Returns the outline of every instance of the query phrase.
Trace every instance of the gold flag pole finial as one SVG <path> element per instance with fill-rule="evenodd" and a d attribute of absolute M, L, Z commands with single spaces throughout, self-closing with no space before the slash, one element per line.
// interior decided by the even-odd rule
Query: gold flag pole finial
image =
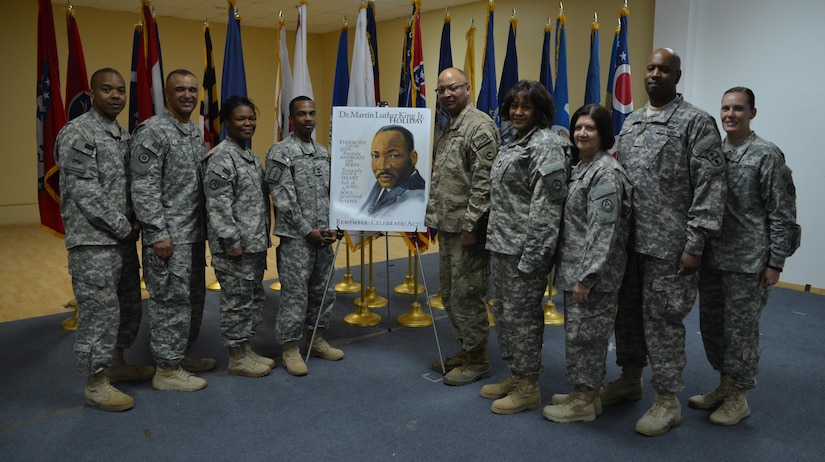
<path fill-rule="evenodd" d="M 240 21 L 241 19 L 240 15 L 239 14 L 239 8 L 236 6 L 235 5 L 234 16 L 235 20 Z"/>
<path fill-rule="evenodd" d="M 364 6 L 366 6 L 366 0 L 361 0 L 361 4 L 362 8 Z"/>
<path fill-rule="evenodd" d="M 563 11 L 564 7 L 563 9 L 563 3 L 561 2 L 558 4 L 560 5 L 559 10 L 559 14 L 563 14 L 564 13 Z"/>
<path fill-rule="evenodd" d="M 343 27 L 346 28 L 348 27 L 348 23 L 347 18 L 345 15 L 343 18 Z"/>
<path fill-rule="evenodd" d="M 594 23 L 598 23 L 598 17 L 597 12 L 594 12 Z"/>
<path fill-rule="evenodd" d="M 208 17 L 206 17 L 204 22 L 204 26 L 207 27 L 211 26 L 210 25 L 210 21 L 209 23 Z"/>
<path fill-rule="evenodd" d="M 284 20 L 284 14 L 282 10 L 280 11 L 279 12 L 279 21 L 282 23 Z"/>
<path fill-rule="evenodd" d="M 515 18 L 516 16 L 516 9 L 514 8 L 513 7 L 512 14 L 511 18 Z"/>
<path fill-rule="evenodd" d="M 623 4 L 623 8 L 626 9 L 628 8 L 628 4 L 627 0 L 624 0 Z"/>
<path fill-rule="evenodd" d="M 70 0 L 68 1 L 67 2 L 67 9 L 70 13 L 72 11 L 73 7 Z"/>

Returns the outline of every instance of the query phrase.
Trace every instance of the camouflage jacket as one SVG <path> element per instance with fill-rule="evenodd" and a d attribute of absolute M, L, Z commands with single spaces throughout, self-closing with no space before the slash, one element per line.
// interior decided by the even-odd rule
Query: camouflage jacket
<path fill-rule="evenodd" d="M 491 169 L 491 203 L 486 248 L 497 253 L 521 257 L 517 268 L 524 273 L 545 272 L 550 270 L 556 248 L 570 164 L 569 153 L 569 141 L 546 128 L 540 129 L 534 128 L 524 136 L 501 147 Z"/>
<path fill-rule="evenodd" d="M 269 233 L 270 217 L 268 188 L 264 180 L 264 172 L 259 159 L 251 150 L 242 148 L 231 138 L 227 138 L 206 154 L 205 165 L 205 181 L 204 186 L 206 199 L 207 227 L 210 250 L 212 254 L 224 253 L 241 246 L 244 252 L 265 252 L 270 245 Z"/>
<path fill-rule="evenodd" d="M 714 269 L 748 273 L 761 273 L 767 265 L 778 270 L 782 270 L 786 258 L 793 254 L 800 244 L 801 229 L 796 222 L 796 193 L 790 168 L 786 165 L 784 155 L 778 147 L 752 133 L 741 146 L 726 152 L 728 191 L 721 236 L 709 240 L 703 263 Z"/>
<path fill-rule="evenodd" d="M 143 226 L 143 245 L 151 245 L 171 237 L 174 243 L 188 244 L 206 240 L 202 163 L 205 152 L 201 132 L 197 124 L 191 121 L 187 124 L 180 123 L 168 110 L 139 124 L 135 131 L 132 144 L 131 168 L 133 173 L 132 196 L 137 217 Z"/>
<path fill-rule="evenodd" d="M 498 148 L 501 144 L 498 130 L 490 117 L 473 106 L 467 105 L 456 118 L 451 118 L 437 141 L 437 153 L 432 174 L 432 180 L 425 218 L 425 225 L 444 231 L 458 233 L 462 231 L 485 231 L 490 204 L 490 169 Z"/>
<path fill-rule="evenodd" d="M 630 250 L 669 261 L 678 261 L 683 251 L 702 256 L 707 236 L 718 233 L 721 227 L 726 188 L 724 158 L 721 152 L 720 136 L 713 117 L 687 102 L 679 95 L 665 107 L 648 113 L 649 104 L 629 115 L 625 121 L 618 139 L 618 159 L 624 168 L 634 189 L 634 211 L 631 222 Z"/>
<path fill-rule="evenodd" d="M 294 133 L 270 148 L 266 156 L 266 179 L 268 183 L 275 213 L 275 222 L 273 234 L 293 238 L 303 238 L 314 229 L 329 228 L 330 188 L 330 157 L 326 148 L 315 142 L 304 143 Z"/>
<path fill-rule="evenodd" d="M 56 140 L 54 157 L 60 171 L 61 213 L 65 230 L 65 244 L 67 249 L 83 245 L 115 245 L 130 233 L 135 219 L 130 197 L 129 146 L 130 136 L 117 121 L 109 121 L 92 108 L 86 113 L 68 122 L 60 131 Z"/>
<path fill-rule="evenodd" d="M 565 204 L 555 268 L 555 288 L 571 292 L 577 283 L 587 289 L 602 292 L 617 292 L 621 284 L 627 257 L 626 246 L 629 233 L 629 221 L 632 208 L 632 188 L 620 164 L 611 155 L 601 150 L 587 163 L 579 163 L 573 169 Z"/>

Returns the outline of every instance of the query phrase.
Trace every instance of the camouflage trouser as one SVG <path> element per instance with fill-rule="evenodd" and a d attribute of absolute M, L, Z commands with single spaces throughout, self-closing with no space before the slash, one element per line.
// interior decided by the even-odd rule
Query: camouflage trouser
<path fill-rule="evenodd" d="M 475 351 L 486 350 L 489 332 L 489 322 L 487 317 L 486 300 L 490 275 L 489 253 L 480 244 L 470 250 L 464 250 L 461 241 L 461 234 L 439 231 L 439 280 L 443 304 L 453 327 L 453 335 L 461 344 L 462 351 Z"/>
<path fill-rule="evenodd" d="M 244 253 L 242 260 L 229 260 L 224 253 L 212 255 L 212 263 L 221 288 L 220 311 L 220 328 L 223 345 L 229 347 L 239 346 L 251 339 L 261 316 L 266 296 L 262 283 L 266 262 L 266 252 Z"/>
<path fill-rule="evenodd" d="M 496 276 L 492 277 L 493 296 L 494 303 L 491 309 L 495 322 L 495 327 L 503 360 L 515 376 L 537 376 L 542 372 L 541 352 L 543 343 L 544 321 L 542 302 L 547 284 L 549 270 L 536 275 L 530 280 L 523 280 L 518 273 L 519 256 L 512 256 L 491 252 L 492 273 Z"/>
<path fill-rule="evenodd" d="M 157 364 L 168 366 L 177 365 L 183 357 L 187 348 L 197 340 L 203 315 L 205 295 L 205 247 L 203 242 L 189 244 L 175 244 L 173 254 L 165 261 L 156 256 L 152 246 L 143 246 L 143 272 L 146 288 L 150 296 L 149 304 L 150 326 L 150 348 Z"/>
<path fill-rule="evenodd" d="M 707 357 L 712 367 L 717 371 L 731 377 L 738 388 L 749 389 L 756 387 L 756 378 L 761 351 L 759 344 L 759 324 L 762 311 L 768 300 L 769 288 L 759 288 L 761 274 L 737 273 L 703 268 L 700 273 L 699 287 L 700 301 L 700 327 Z"/>
<path fill-rule="evenodd" d="M 335 301 L 334 284 L 327 280 L 334 261 L 334 250 L 329 246 L 320 248 L 310 244 L 304 239 L 281 237 L 277 250 L 276 259 L 281 287 L 280 307 L 276 319 L 277 340 L 281 343 L 300 340 L 305 329 L 313 329 L 317 320 L 319 328 L 328 328 L 332 308 Z"/>
<path fill-rule="evenodd" d="M 566 291 L 564 293 L 566 375 L 568 382 L 574 385 L 583 385 L 593 388 L 598 388 L 603 381 L 606 371 L 605 364 L 609 339 L 612 334 L 616 312 L 618 292 L 602 292 L 590 291 L 588 295 L 588 301 L 581 303 L 574 301 L 572 292 Z"/>
<path fill-rule="evenodd" d="M 126 349 L 135 342 L 142 316 L 139 267 L 135 243 L 131 242 L 115 246 L 81 246 L 68 249 L 68 269 L 71 276 L 74 295 L 78 306 L 78 323 L 75 341 L 78 373 L 84 376 L 92 375 L 108 365 L 116 347 Z"/>
<path fill-rule="evenodd" d="M 695 300 L 698 275 L 677 275 L 679 261 L 668 261 L 629 251 L 626 271 L 620 293 L 615 328 L 617 350 L 617 364 L 623 367 L 645 367 L 647 354 L 652 367 L 651 386 L 659 392 L 681 392 L 684 388 L 682 373 L 686 363 L 684 318 L 690 312 Z"/>

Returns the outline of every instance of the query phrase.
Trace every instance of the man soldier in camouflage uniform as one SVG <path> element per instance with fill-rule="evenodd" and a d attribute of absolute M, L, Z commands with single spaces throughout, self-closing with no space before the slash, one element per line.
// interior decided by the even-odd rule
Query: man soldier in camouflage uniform
<path fill-rule="evenodd" d="M 341 350 L 330 346 L 323 338 L 323 331 L 327 328 L 335 298 L 334 286 L 327 284 L 327 277 L 334 262 L 334 253 L 331 245 L 337 238 L 336 231 L 329 229 L 330 157 L 327 150 L 311 138 L 316 122 L 315 102 L 305 96 L 298 96 L 291 101 L 289 119 L 295 129 L 287 138 L 271 147 L 266 156 L 267 179 L 275 213 L 274 234 L 280 238 L 276 256 L 279 276 L 282 285 L 280 307 L 276 322 L 278 341 L 283 344 L 282 360 L 289 374 L 300 376 L 306 375 L 308 370 L 297 344 L 303 334 L 308 344 L 316 323 L 319 328 L 312 345 L 307 345 L 311 355 L 328 360 L 340 360 L 345 355 Z"/>
<path fill-rule="evenodd" d="M 727 136 L 722 144 L 727 163 L 728 192 L 721 235 L 708 241 L 699 281 L 700 307 L 700 326 L 707 357 L 712 367 L 720 373 L 720 385 L 716 389 L 690 398 L 689 406 L 700 409 L 715 409 L 708 419 L 717 425 L 734 425 L 751 414 L 746 398 L 746 391 L 755 387 L 760 354 L 759 341 L 759 320 L 769 295 L 769 290 L 778 280 L 786 259 L 799 247 L 801 230 L 796 223 L 796 194 L 791 172 L 780 149 L 755 134 L 750 127 L 750 120 L 756 116 L 755 96 L 749 88 L 735 86 L 723 95 L 720 117 Z"/>
<path fill-rule="evenodd" d="M 115 119 L 125 106 L 126 88 L 122 76 L 115 69 L 105 68 L 97 71 L 91 77 L 91 110 L 67 123 L 58 134 L 54 156 L 60 172 L 61 213 L 65 228 L 65 244 L 68 251 L 68 265 L 79 315 L 75 344 L 78 372 L 88 378 L 84 392 L 87 403 L 108 411 L 123 411 L 134 407 L 133 399 L 109 384 L 120 380 L 146 380 L 152 377 L 155 368 L 133 366 L 124 361 L 123 350 L 134 344 L 142 316 L 139 267 L 135 244 L 141 227 L 135 218 L 129 193 L 129 135 Z"/>
<path fill-rule="evenodd" d="M 677 93 L 676 86 L 681 76 L 679 56 L 669 49 L 656 49 L 648 59 L 645 80 L 649 103 L 632 113 L 625 121 L 619 136 L 618 158 L 627 174 L 635 192 L 627 266 L 620 293 L 615 328 L 617 347 L 617 363 L 623 368 L 622 377 L 602 388 L 601 399 L 603 406 L 625 399 L 638 400 L 642 395 L 641 375 L 649 357 L 652 368 L 652 386 L 658 392 L 653 407 L 637 422 L 636 431 L 647 436 L 662 435 L 681 423 L 681 406 L 675 394 L 684 389 L 682 372 L 686 363 L 684 318 L 689 312 L 695 300 L 699 269 L 706 239 L 720 230 L 726 189 L 724 158 L 721 153 L 719 132 L 713 117 L 687 102 Z"/>
<path fill-rule="evenodd" d="M 439 242 L 440 288 L 445 308 L 453 327 L 453 334 L 461 345 L 461 350 L 454 356 L 434 361 L 431 368 L 438 372 L 446 371 L 444 383 L 450 385 L 465 385 L 491 375 L 491 366 L 487 351 L 489 328 L 485 299 L 488 289 L 490 270 L 489 252 L 485 248 L 487 222 L 489 213 L 490 170 L 500 142 L 499 131 L 489 116 L 469 104 L 470 92 L 465 73 L 457 68 L 447 68 L 439 74 L 436 92 L 440 102 L 451 117 L 437 142 L 437 151 L 425 221 L 425 225 L 439 230 Z"/>
<path fill-rule="evenodd" d="M 226 138 L 205 156 L 205 187 L 208 235 L 213 267 L 221 288 L 220 315 L 221 323 L 220 327 L 223 344 L 229 349 L 229 374 L 251 377 L 267 376 L 275 365 L 275 360 L 258 355 L 251 348 L 250 341 L 261 316 L 266 296 L 262 283 L 266 264 L 266 254 L 269 247 L 270 206 L 268 192 L 260 160 L 247 146 L 255 131 L 257 123 L 257 108 L 248 98 L 233 95 L 222 103 L 221 118 L 227 133 Z"/>
<path fill-rule="evenodd" d="M 215 367 L 214 358 L 202 358 L 190 353 L 189 349 L 198 336 L 202 319 L 205 294 L 205 222 L 202 162 L 205 153 L 200 128 L 189 118 L 198 103 L 198 80 L 190 71 L 179 69 L 169 73 L 165 82 L 166 110 L 140 124 L 135 131 L 132 146 L 131 168 L 133 173 L 132 194 L 136 215 L 142 226 L 144 280 L 149 293 L 150 337 L 151 350 L 157 365 L 152 387 L 160 390 L 195 391 L 206 387 L 206 380 L 192 375 L 191 371 L 205 371 Z"/>

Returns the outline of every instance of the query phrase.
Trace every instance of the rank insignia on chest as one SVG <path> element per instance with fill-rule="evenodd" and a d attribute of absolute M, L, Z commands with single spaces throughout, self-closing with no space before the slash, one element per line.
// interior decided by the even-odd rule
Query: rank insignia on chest
<path fill-rule="evenodd" d="M 323 175 L 323 172 L 321 166 L 316 166 L 315 169 L 315 176 L 319 176 L 319 177 Z"/>
<path fill-rule="evenodd" d="M 642 137 L 637 137 L 634 141 L 634 147 L 640 147 L 644 145 L 644 138 Z"/>

